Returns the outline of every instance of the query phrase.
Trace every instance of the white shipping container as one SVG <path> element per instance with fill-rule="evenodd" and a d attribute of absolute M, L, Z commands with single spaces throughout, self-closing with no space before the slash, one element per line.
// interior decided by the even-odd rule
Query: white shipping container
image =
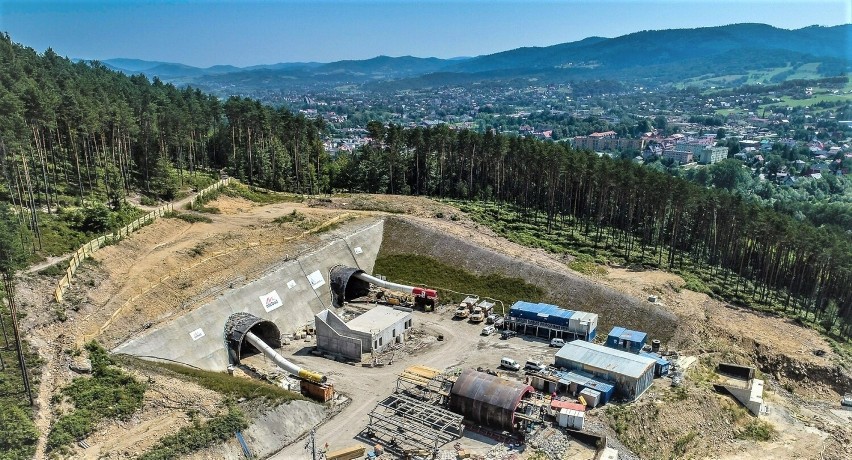
<path fill-rule="evenodd" d="M 569 415 L 569 426 L 577 430 L 583 430 L 584 424 L 584 419 L 585 413 L 580 411 L 573 410 L 571 411 L 575 414 Z"/>
<path fill-rule="evenodd" d="M 564 408 L 559 411 L 557 419 L 558 425 L 561 427 L 566 427 L 578 430 L 582 430 L 584 425 L 584 412 L 571 409 Z"/>
<path fill-rule="evenodd" d="M 569 418 L 569 414 L 568 416 L 569 409 L 563 408 L 559 411 L 559 413 L 557 419 L 558 425 L 561 427 L 566 427 L 568 426 Z"/>
<path fill-rule="evenodd" d="M 598 391 L 589 388 L 585 388 L 579 393 L 586 400 L 586 405 L 593 408 L 597 406 L 600 399 L 601 393 Z"/>

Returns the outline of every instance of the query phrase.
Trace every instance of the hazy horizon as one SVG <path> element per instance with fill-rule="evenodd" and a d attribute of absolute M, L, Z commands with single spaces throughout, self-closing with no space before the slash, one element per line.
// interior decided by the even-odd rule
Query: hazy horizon
<path fill-rule="evenodd" d="M 830 26 L 852 23 L 851 3 L 841 0 L 804 1 L 750 0 L 741 2 L 692 0 L 644 2 L 627 0 L 595 2 L 582 1 L 490 2 L 479 0 L 407 2 L 397 0 L 344 2 L 339 0 L 302 1 L 298 0 L 250 2 L 121 0 L 112 2 L 0 1 L 0 30 L 9 33 L 13 40 L 42 52 L 49 47 L 62 56 L 92 60 L 124 58 L 178 63 L 201 67 L 217 65 L 248 66 L 292 62 L 331 62 L 340 60 L 367 59 L 382 55 L 450 58 L 488 54 L 521 47 L 544 46 L 575 41 L 592 36 L 614 37 L 644 30 L 708 27 L 739 23 L 762 23 L 785 29 L 797 29 L 813 25 Z"/>

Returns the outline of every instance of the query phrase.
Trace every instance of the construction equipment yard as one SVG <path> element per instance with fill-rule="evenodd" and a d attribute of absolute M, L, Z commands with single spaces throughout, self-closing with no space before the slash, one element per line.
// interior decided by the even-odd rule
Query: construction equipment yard
<path fill-rule="evenodd" d="M 242 405 L 250 424 L 239 436 L 197 452 L 188 458 L 283 458 L 397 458 L 578 459 L 616 458 L 852 458 L 852 412 L 839 406 L 842 393 L 852 391 L 849 364 L 816 332 L 786 319 L 737 308 L 686 289 L 678 275 L 607 266 L 604 274 L 589 276 L 568 270 L 569 257 L 517 245 L 472 222 L 454 207 L 423 198 L 357 195 L 262 205 L 224 195 L 209 204 L 221 210 L 206 224 L 164 218 L 100 252 L 80 268 L 61 305 L 48 303 L 54 278 L 28 274 L 17 289 L 27 314 L 21 325 L 44 362 L 40 375 L 37 423 L 45 433 L 57 419 L 48 401 L 79 373 L 82 346 L 93 338 L 120 358 L 119 365 L 147 383 L 142 409 L 128 420 L 106 421 L 68 453 L 69 458 L 134 458 L 161 438 L 233 404 Z M 373 270 L 378 259 L 415 254 L 478 276 L 501 276 L 525 281 L 543 292 L 540 305 L 522 298 L 490 298 L 486 292 L 456 292 L 460 299 L 471 296 L 470 316 L 457 314 L 460 305 L 437 296 L 448 288 Z M 158 362 L 178 363 L 304 392 L 310 397 L 266 406 L 264 400 L 236 401 L 159 366 Z M 622 374 L 595 371 L 594 362 L 626 362 Z M 563 320 L 545 312 L 554 305 L 569 311 Z M 518 363 L 519 371 L 500 367 L 503 357 Z M 608 345 L 567 347 L 575 339 Z M 40 444 L 37 457 L 47 458 L 45 446 Z M 768 426 L 766 439 L 753 433 Z M 651 355 L 635 355 L 644 344 Z M 481 333 L 496 322 L 494 334 Z"/>

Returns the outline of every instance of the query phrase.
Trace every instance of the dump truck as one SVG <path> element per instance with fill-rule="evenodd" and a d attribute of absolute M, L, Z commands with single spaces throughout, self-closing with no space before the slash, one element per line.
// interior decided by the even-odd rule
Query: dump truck
<path fill-rule="evenodd" d="M 490 315 L 493 310 L 494 304 L 493 302 L 489 302 L 485 300 L 483 300 L 474 306 L 473 311 L 471 315 L 469 320 L 472 322 L 477 323 L 481 322 L 485 320 L 486 316 Z"/>
<path fill-rule="evenodd" d="M 476 304 L 479 300 L 479 296 L 469 296 L 462 300 L 459 304 L 455 312 L 454 316 L 457 318 L 467 318 L 470 314 Z"/>
<path fill-rule="evenodd" d="M 463 319 L 468 317 L 469 315 L 469 310 L 466 306 L 460 305 L 459 306 L 454 313 L 454 317 Z"/>

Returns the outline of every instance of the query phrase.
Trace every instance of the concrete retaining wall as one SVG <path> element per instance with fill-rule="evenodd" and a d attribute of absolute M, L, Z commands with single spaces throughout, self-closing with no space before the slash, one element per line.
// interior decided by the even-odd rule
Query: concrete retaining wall
<path fill-rule="evenodd" d="M 329 275 L 330 268 L 339 264 L 359 267 L 371 274 L 382 240 L 384 221 L 377 221 L 343 237 L 330 233 L 322 236 L 327 240 L 320 248 L 283 263 L 279 268 L 246 285 L 225 291 L 216 299 L 186 314 L 116 347 L 113 351 L 143 357 L 168 359 L 210 370 L 223 371 L 229 363 L 224 341 L 224 328 L 226 320 L 232 313 L 246 312 L 274 322 L 285 335 L 314 323 L 314 315 L 331 306 Z"/>

